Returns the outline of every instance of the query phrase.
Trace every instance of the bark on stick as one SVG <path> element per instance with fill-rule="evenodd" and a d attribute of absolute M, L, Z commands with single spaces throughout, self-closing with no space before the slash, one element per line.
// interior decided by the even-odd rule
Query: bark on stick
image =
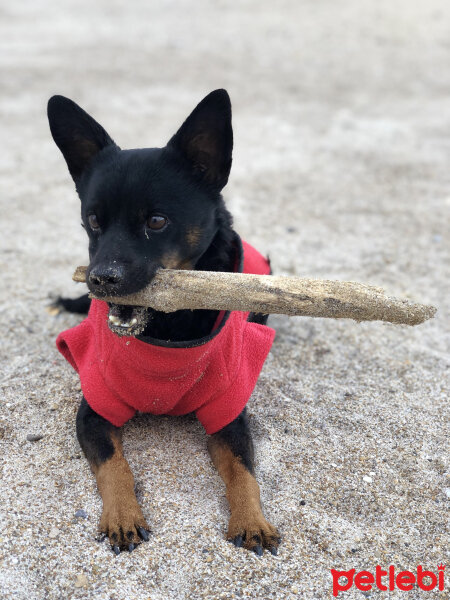
<path fill-rule="evenodd" d="M 329 318 L 347 318 L 359 321 L 381 320 L 397 324 L 417 325 L 433 317 L 436 311 L 436 307 L 414 303 L 408 300 L 387 296 L 381 288 L 353 282 L 309 279 L 294 277 L 199 271 L 161 269 L 156 275 L 150 284 L 140 292 L 127 296 L 97 298 L 111 303 L 150 307 L 158 311 L 171 312 L 182 309 L 201 309 L 249 311 L 266 314 L 280 314 Z M 85 282 L 86 267 L 78 267 L 73 276 L 74 281 Z"/>

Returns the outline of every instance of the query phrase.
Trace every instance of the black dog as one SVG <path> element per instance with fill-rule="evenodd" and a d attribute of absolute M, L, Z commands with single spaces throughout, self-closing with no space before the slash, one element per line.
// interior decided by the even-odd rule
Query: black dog
<path fill-rule="evenodd" d="M 83 396 L 77 417 L 77 437 L 94 473 L 103 502 L 100 530 L 108 535 L 115 554 L 149 539 L 149 528 L 135 497 L 133 476 L 123 455 L 120 426 L 138 409 L 156 413 L 181 414 L 194 410 L 207 431 L 209 452 L 224 482 L 231 512 L 227 539 L 262 556 L 264 547 L 276 555 L 280 539 L 277 530 L 263 518 L 253 467 L 253 446 L 244 408 L 273 339 L 273 331 L 265 326 L 266 315 L 185 310 L 167 314 L 131 306 L 115 305 L 93 300 L 87 320 L 58 338 L 58 347 L 80 374 Z M 230 102 L 226 90 L 215 90 L 199 104 L 165 148 L 121 150 L 97 122 L 72 101 L 59 95 L 51 98 L 47 107 L 51 132 L 66 161 L 81 201 L 82 223 L 88 234 L 90 261 L 86 277 L 89 289 L 96 297 L 131 295 L 148 284 L 159 268 L 268 272 L 268 263 L 253 249 L 238 239 L 220 193 L 227 182 L 231 166 L 233 141 Z M 180 373 L 184 409 L 169 404 L 173 388 L 161 378 L 165 362 L 175 361 L 178 374 L 185 355 L 194 370 Z M 76 300 L 60 299 L 60 305 L 73 312 L 88 312 L 90 301 L 86 295 Z M 161 381 L 161 390 L 152 401 L 145 388 L 145 377 Z M 132 400 L 118 398 L 126 387 Z M 219 338 L 226 341 L 223 349 L 217 347 Z M 154 411 L 146 405 L 160 403 Z"/>

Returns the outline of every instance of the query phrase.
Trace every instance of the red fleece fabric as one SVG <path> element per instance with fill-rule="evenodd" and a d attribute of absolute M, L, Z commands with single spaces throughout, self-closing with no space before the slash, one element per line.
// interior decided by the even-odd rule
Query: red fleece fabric
<path fill-rule="evenodd" d="M 184 415 L 194 411 L 208 434 L 213 434 L 232 422 L 243 410 L 253 390 L 276 333 L 272 328 L 247 321 L 248 313 L 237 311 L 224 314 L 225 323 L 203 341 L 186 342 L 187 347 L 171 347 L 154 345 L 132 337 L 120 337 L 112 333 L 108 326 L 108 304 L 94 299 L 87 318 L 77 326 L 61 333 L 56 340 L 57 348 L 79 374 L 84 396 L 92 409 L 114 425 L 120 427 L 138 411 L 155 414 Z M 242 242 L 244 255 L 243 273 L 269 274 L 270 270 L 269 262 L 247 243 Z"/>

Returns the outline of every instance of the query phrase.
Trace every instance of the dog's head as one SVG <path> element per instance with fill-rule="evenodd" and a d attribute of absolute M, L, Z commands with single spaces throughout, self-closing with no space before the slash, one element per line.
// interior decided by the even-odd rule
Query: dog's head
<path fill-rule="evenodd" d="M 88 234 L 90 262 L 87 273 L 87 285 L 95 296 L 122 296 L 138 291 L 147 285 L 159 268 L 193 269 L 211 243 L 217 231 L 221 199 L 220 192 L 227 182 L 231 166 L 233 141 L 230 100 L 226 90 L 216 90 L 203 99 L 164 148 L 121 150 L 103 128 L 73 101 L 62 96 L 53 96 L 48 102 L 48 114 L 51 132 L 66 161 L 81 201 L 82 223 Z M 145 325 L 141 310 L 114 305 L 110 313 L 110 326 L 116 333 L 136 335 Z"/>

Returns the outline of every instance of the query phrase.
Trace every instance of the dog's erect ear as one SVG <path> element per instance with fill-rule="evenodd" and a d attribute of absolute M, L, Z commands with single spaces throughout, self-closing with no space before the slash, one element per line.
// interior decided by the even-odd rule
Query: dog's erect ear
<path fill-rule="evenodd" d="M 48 101 L 48 118 L 53 139 L 61 151 L 67 163 L 70 174 L 76 183 L 90 162 L 101 150 L 110 145 L 114 145 L 113 141 L 104 129 L 89 115 L 73 101 L 60 95 L 55 95 Z"/>
<path fill-rule="evenodd" d="M 185 157 L 195 172 L 199 174 L 204 181 L 220 189 L 224 187 L 228 180 L 232 159 L 233 137 L 231 121 L 231 103 L 227 92 L 221 88 L 212 92 L 201 101 L 174 136 L 169 141 L 168 146 L 175 149 Z"/>

